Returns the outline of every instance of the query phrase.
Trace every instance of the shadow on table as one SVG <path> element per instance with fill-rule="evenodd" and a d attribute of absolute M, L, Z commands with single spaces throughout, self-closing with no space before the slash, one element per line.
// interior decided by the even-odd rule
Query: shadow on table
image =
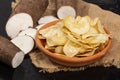
<path fill-rule="evenodd" d="M 13 80 L 120 80 L 120 69 L 116 69 L 115 67 L 106 68 L 102 67 L 98 67 L 94 68 L 96 67 L 85 69 L 87 70 L 82 71 L 66 72 L 60 71 L 62 72 L 50 73 L 52 74 L 45 72 L 47 73 L 39 72 L 39 69 L 35 68 L 36 67 L 32 64 L 30 59 L 28 58 L 27 58 L 23 61 L 22 65 L 21 65 L 14 71 Z"/>

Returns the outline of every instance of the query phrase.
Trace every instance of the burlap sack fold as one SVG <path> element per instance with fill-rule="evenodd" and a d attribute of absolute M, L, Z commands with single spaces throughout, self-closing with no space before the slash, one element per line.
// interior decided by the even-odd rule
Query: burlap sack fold
<path fill-rule="evenodd" d="M 110 49 L 106 55 L 104 57 L 92 64 L 88 65 L 75 68 L 68 67 L 57 64 L 50 61 L 43 53 L 38 50 L 36 50 L 30 53 L 30 57 L 32 61 L 33 64 L 38 68 L 43 69 L 41 70 L 49 72 L 51 73 L 61 71 L 77 71 L 86 69 L 88 67 L 102 66 L 106 67 L 115 66 L 116 68 L 120 68 L 120 35 L 119 37 L 120 31 L 120 16 L 112 12 L 104 10 L 97 6 L 93 4 L 85 2 L 81 0 L 68 0 L 70 1 L 66 0 L 49 0 L 49 4 L 48 7 L 43 15 L 43 16 L 46 15 L 52 15 L 56 16 L 56 13 L 59 7 L 66 5 L 70 5 L 70 6 L 74 7 L 77 13 L 77 15 L 83 16 L 87 15 L 91 17 L 92 18 L 99 17 L 101 21 L 103 26 L 104 26 L 111 32 L 112 36 L 112 45 Z"/>

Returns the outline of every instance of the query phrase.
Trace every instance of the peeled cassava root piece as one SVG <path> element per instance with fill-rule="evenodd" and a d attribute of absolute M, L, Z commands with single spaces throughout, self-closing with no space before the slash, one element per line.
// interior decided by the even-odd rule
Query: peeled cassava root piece
<path fill-rule="evenodd" d="M 38 30 L 43 26 L 48 23 L 59 19 L 57 18 L 56 17 L 51 15 L 52 16 L 46 16 L 42 17 L 38 20 L 38 24 L 40 25 L 36 26 L 37 30 Z"/>
<path fill-rule="evenodd" d="M 28 29 L 21 31 L 18 36 L 22 36 L 27 35 L 33 38 L 34 40 L 36 35 L 37 29 L 35 28 L 28 28 Z"/>
<path fill-rule="evenodd" d="M 37 28 L 36 29 L 38 30 L 43 26 L 47 24 L 41 24 L 35 27 Z"/>
<path fill-rule="evenodd" d="M 13 10 L 11 16 L 16 15 L 14 14 L 21 13 L 22 12 L 27 13 L 32 16 L 34 24 L 34 28 L 37 24 L 37 22 L 41 16 L 42 16 L 46 9 L 48 5 L 48 0 L 21 0 L 18 4 Z"/>
<path fill-rule="evenodd" d="M 6 28 L 7 35 L 11 38 L 12 38 L 16 37 L 19 33 L 19 32 L 28 28 L 29 27 L 33 27 L 33 22 L 32 18 L 29 14 L 25 13 L 21 13 L 17 14 L 13 16 L 7 21 Z"/>
<path fill-rule="evenodd" d="M 43 24 L 48 23 L 55 20 L 57 20 L 59 19 L 53 16 L 43 16 L 45 17 L 41 17 L 38 21 L 38 24 Z"/>
<path fill-rule="evenodd" d="M 56 7 L 57 7 L 57 10 L 58 10 L 63 7 L 64 8 L 64 6 L 69 6 L 76 10 L 77 0 L 69 0 L 69 1 L 66 1 L 66 0 L 56 0 Z M 63 12 L 67 12 L 67 10 L 66 11 L 62 10 Z M 58 11 L 57 11 L 57 16 L 60 17 L 58 16 Z M 71 13 L 73 14 L 73 12 L 70 12 L 70 15 Z M 63 16 L 63 14 L 59 14 Z M 73 11 L 74 11 L 74 10 Z M 76 11 L 75 11 L 76 12 Z M 77 14 L 77 13 L 76 14 Z"/>
<path fill-rule="evenodd" d="M 0 37 L 0 61 L 1 61 L 13 67 L 14 68 L 18 67 L 22 62 L 24 58 L 24 52 L 22 51 L 7 39 L 1 36 Z"/>
<path fill-rule="evenodd" d="M 35 45 L 33 38 L 29 36 L 25 35 L 23 36 L 19 36 L 12 39 L 11 42 L 14 44 L 21 50 L 26 54 L 30 52 L 34 47 L 34 43 Z"/>
<path fill-rule="evenodd" d="M 75 17 L 76 16 L 76 12 L 74 8 L 70 6 L 63 6 L 59 8 L 57 12 L 57 14 L 58 18 L 63 19 L 67 16 L 70 16 Z"/>

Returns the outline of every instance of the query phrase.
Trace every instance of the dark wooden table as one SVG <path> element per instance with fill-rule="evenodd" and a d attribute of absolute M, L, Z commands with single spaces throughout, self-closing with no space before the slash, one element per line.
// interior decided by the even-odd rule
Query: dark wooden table
<path fill-rule="evenodd" d="M 0 63 L 0 80 L 120 80 L 120 69 L 116 69 L 115 67 L 103 68 L 105 67 L 88 68 L 88 69 L 84 71 L 68 72 L 59 72 L 51 74 L 47 73 L 38 72 L 38 69 L 37 69 L 32 65 L 31 60 L 30 60 L 28 55 L 27 54 L 23 62 L 20 66 L 15 69 L 12 68 L 1 62 Z M 11 1 L 13 0 L 0 0 L 0 35 L 5 36 L 3 37 L 7 37 L 5 30 L 5 27 L 4 29 L 7 20 L 8 20 L 11 10 Z M 115 12 L 115 13 L 120 14 L 120 0 L 85 0 L 85 1 L 99 5 L 101 8 Z"/>

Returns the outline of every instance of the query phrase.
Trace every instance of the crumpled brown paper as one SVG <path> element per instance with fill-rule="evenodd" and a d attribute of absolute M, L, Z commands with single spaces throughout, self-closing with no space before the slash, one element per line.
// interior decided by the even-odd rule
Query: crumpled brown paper
<path fill-rule="evenodd" d="M 43 16 L 46 15 L 52 15 L 56 16 L 57 9 L 62 6 L 66 5 L 70 5 L 70 6 L 74 7 L 77 13 L 77 15 L 83 16 L 87 15 L 91 17 L 92 18 L 99 17 L 101 21 L 103 26 L 104 26 L 111 32 L 112 36 L 112 45 L 110 49 L 106 55 L 104 57 L 92 64 L 88 65 L 75 68 L 68 67 L 64 66 L 54 63 L 51 62 L 43 53 L 38 50 L 36 50 L 30 53 L 30 57 L 32 61 L 33 64 L 38 68 L 43 69 L 41 70 L 46 71 L 50 73 L 61 71 L 76 71 L 83 70 L 89 67 L 102 66 L 106 67 L 115 66 L 116 68 L 120 68 L 120 35 L 119 37 L 120 31 L 120 16 L 112 12 L 104 10 L 97 6 L 93 4 L 87 3 L 81 0 L 68 0 L 70 1 L 66 0 L 49 0 L 49 4 L 48 7 L 43 15 Z"/>

